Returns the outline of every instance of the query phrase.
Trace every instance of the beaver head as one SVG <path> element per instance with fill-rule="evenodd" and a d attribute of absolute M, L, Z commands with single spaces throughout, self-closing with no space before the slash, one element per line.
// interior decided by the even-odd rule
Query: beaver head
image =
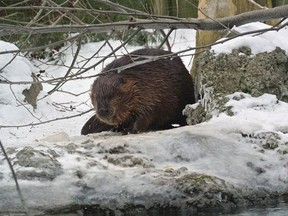
<path fill-rule="evenodd" d="M 108 73 L 100 76 L 95 80 L 92 86 L 91 97 L 92 102 L 95 109 L 97 118 L 101 121 L 109 125 L 119 125 L 127 121 L 131 120 L 135 114 L 135 100 L 138 100 L 139 97 L 137 93 L 135 82 L 129 79 L 126 79 L 123 75 L 115 73 Z"/>

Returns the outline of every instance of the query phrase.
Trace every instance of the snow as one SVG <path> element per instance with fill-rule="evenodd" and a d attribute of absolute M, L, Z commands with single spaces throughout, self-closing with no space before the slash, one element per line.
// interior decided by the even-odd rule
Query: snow
<path fill-rule="evenodd" d="M 57 205 L 68 203 L 75 197 L 81 201 L 100 199 L 104 202 L 113 197 L 125 194 L 123 198 L 123 204 L 128 199 L 157 194 L 161 194 L 164 200 L 169 198 L 168 193 L 172 193 L 169 187 L 160 181 L 163 176 L 157 171 L 167 172 L 185 167 L 190 172 L 203 173 L 219 177 L 239 187 L 264 187 L 270 190 L 281 191 L 287 191 L 288 174 L 287 169 L 287 154 L 280 155 L 276 151 L 270 150 L 261 151 L 264 140 L 255 138 L 267 133 L 276 134 L 279 138 L 278 150 L 284 150 L 288 148 L 288 104 L 277 100 L 274 95 L 265 94 L 257 98 L 241 93 L 230 95 L 226 106 L 232 107 L 233 116 L 229 116 L 223 113 L 202 124 L 169 130 L 132 135 L 122 136 L 117 133 L 107 132 L 85 136 L 80 136 L 81 128 L 93 112 L 80 116 L 29 127 L 6 127 L 17 126 L 75 115 L 90 109 L 89 89 L 94 78 L 84 78 L 83 74 L 83 79 L 69 81 L 62 86 L 61 92 L 56 92 L 47 98 L 47 93 L 53 86 L 43 83 L 44 89 L 39 96 L 38 106 L 35 110 L 29 105 L 22 107 L 24 97 L 21 93 L 29 85 L 12 85 L 0 84 L 0 137 L 5 147 L 22 149 L 28 146 L 33 147 L 47 154 L 51 154 L 50 148 L 58 155 L 57 159 L 61 163 L 64 173 L 49 183 L 45 182 L 20 180 L 20 184 L 26 196 L 32 194 L 28 204 L 37 206 L 37 200 L 42 200 L 48 205 L 52 204 Z M 0 79 L 15 81 L 32 81 L 31 73 L 37 73 L 40 69 L 45 71 L 45 79 L 61 77 L 66 73 L 75 53 L 76 47 L 72 45 L 63 51 L 65 67 L 59 65 L 47 64 L 36 61 L 31 62 L 22 56 L 9 53 L 0 55 L 0 69 L 4 66 L 14 57 L 13 61 L 0 72 Z M 214 53 L 228 52 L 243 45 L 251 48 L 253 54 L 265 51 L 272 51 L 277 45 L 288 52 L 287 34 L 288 28 L 275 32 L 268 32 L 255 36 L 247 35 L 213 47 Z M 89 59 L 103 43 L 102 42 L 83 44 L 76 64 L 79 68 L 92 66 L 97 61 L 111 52 L 110 46 L 105 46 L 98 55 L 94 57 L 85 66 L 85 60 Z M 193 47 L 195 31 L 179 30 L 170 39 L 174 52 Z M 14 186 L 9 175 L 10 171 L 6 163 L 0 161 L 0 177 L 1 185 L 5 185 L 5 189 L 1 189 L 6 196 L 16 199 L 17 195 L 8 190 Z M 260 23 L 253 23 L 233 28 L 237 31 L 242 32 L 268 27 Z M 114 59 L 109 57 L 104 63 L 90 69 L 85 76 L 92 76 L 100 72 L 103 67 Z M 17 46 L 0 40 L 0 51 L 18 50 Z M 88 197 L 76 186 L 85 185 L 86 189 L 95 188 Z M 139 47 L 126 46 L 127 50 L 121 49 L 115 54 L 119 55 L 139 48 Z M 187 68 L 191 68 L 191 56 L 182 56 L 183 61 Z M 106 154 L 117 148 L 124 149 L 124 155 Z M 111 47 L 117 47 L 121 43 L 117 41 L 110 41 Z M 266 169 L 261 175 L 255 173 L 256 168 Z M 119 166 L 115 161 L 119 157 L 125 161 Z M 76 172 L 84 176 L 81 180 L 75 179 Z M 138 160 L 143 161 L 137 166 L 129 166 Z M 14 158 L 16 153 L 11 153 L 9 157 Z M 71 74 L 77 73 L 77 69 L 73 69 Z M 156 171 L 149 172 L 149 167 Z M 67 94 L 67 90 L 74 94 Z"/>
<path fill-rule="evenodd" d="M 212 47 L 212 49 L 216 55 L 222 53 L 231 53 L 232 49 L 236 49 L 245 46 L 251 49 L 253 55 L 262 52 L 269 52 L 274 51 L 275 47 L 279 47 L 287 52 L 285 53 L 288 54 L 288 44 L 284 42 L 287 40 L 288 31 L 288 27 L 286 26 L 278 31 L 275 30 L 266 32 L 260 35 L 258 33 L 245 35 L 226 42 L 222 44 L 218 44 Z M 237 32 L 237 34 L 245 33 L 251 31 L 259 30 L 264 29 L 271 29 L 271 26 L 258 22 L 247 24 L 241 26 L 232 28 L 232 32 Z M 219 41 L 225 40 L 225 37 Z"/>
<path fill-rule="evenodd" d="M 278 100 L 275 95 L 263 94 L 262 96 L 254 98 L 248 95 L 248 96 L 240 101 L 235 100 L 231 100 L 225 105 L 233 107 L 232 111 L 237 114 L 239 119 L 245 119 L 249 120 L 249 119 L 253 118 L 254 122 L 255 123 L 259 124 L 259 128 L 261 125 L 263 131 L 281 131 L 284 133 L 288 132 L 283 129 L 287 126 L 288 116 L 287 117 L 288 104 Z"/>

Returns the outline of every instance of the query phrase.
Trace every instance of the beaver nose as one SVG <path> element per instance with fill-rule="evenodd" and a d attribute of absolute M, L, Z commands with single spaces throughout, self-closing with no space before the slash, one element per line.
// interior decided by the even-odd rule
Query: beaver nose
<path fill-rule="evenodd" d="M 98 110 L 98 114 L 101 116 L 107 116 L 109 114 L 109 110 L 106 108 L 102 108 Z"/>

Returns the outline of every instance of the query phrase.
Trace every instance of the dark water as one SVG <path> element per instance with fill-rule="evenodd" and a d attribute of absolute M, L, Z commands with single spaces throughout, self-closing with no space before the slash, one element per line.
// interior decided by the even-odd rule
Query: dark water
<path fill-rule="evenodd" d="M 197 214 L 194 216 L 288 216 L 288 202 L 284 201 L 286 202 L 281 202 L 272 206 L 263 208 L 252 208 L 240 210 L 238 212 L 226 214 L 220 213 L 201 214 Z"/>
<path fill-rule="evenodd" d="M 177 214 L 176 212 L 169 212 L 167 215 L 164 211 L 159 214 L 152 213 L 148 214 L 147 215 L 160 216 L 209 216 L 288 216 L 288 202 L 281 202 L 279 204 L 265 208 L 252 208 L 244 210 L 242 210 L 236 213 L 225 214 L 221 213 L 214 213 L 190 214 L 186 214 L 185 211 Z M 86 216 L 91 216 L 96 214 L 91 213 L 93 214 L 89 214 Z M 140 215 L 145 215 L 138 212 L 137 216 Z M 63 216 L 69 216 L 67 215 L 60 215 Z"/>
<path fill-rule="evenodd" d="M 143 216 L 147 215 L 148 216 L 199 216 L 288 216 L 288 202 L 285 201 L 273 206 L 268 207 L 264 208 L 252 208 L 244 210 L 239 211 L 234 213 L 225 214 L 221 213 L 194 213 L 190 214 L 184 211 L 180 211 L 182 212 L 166 209 L 166 211 L 153 211 L 146 214 L 146 213 L 139 211 L 135 214 L 131 213 L 127 215 Z M 119 212 L 115 214 L 115 213 L 99 211 L 92 211 L 84 212 L 80 210 L 72 213 L 64 214 L 56 214 L 42 215 L 41 213 L 41 216 L 80 216 L 78 215 L 85 216 L 111 216 L 109 215 L 114 216 L 121 215 L 121 212 L 119 215 Z M 26 214 L 24 213 L 1 213 L 1 209 L 0 212 L 0 216 L 23 216 Z"/>
<path fill-rule="evenodd" d="M 147 214 L 143 212 L 137 212 L 137 214 L 129 214 L 127 215 L 143 216 L 147 215 L 148 216 L 197 216 L 288 216 L 288 202 L 282 202 L 276 205 L 264 208 L 252 208 L 244 210 L 239 211 L 235 213 L 224 214 L 222 213 L 194 213 L 190 214 L 184 211 L 179 212 L 175 211 L 169 211 L 167 208 L 167 211 L 154 211 L 150 212 Z M 87 216 L 107 216 L 114 215 L 116 216 L 120 214 L 110 214 L 106 212 L 106 214 L 102 212 L 87 212 L 83 214 L 83 212 L 79 214 L 79 211 L 78 214 L 60 214 L 55 216 L 76 216 L 80 215 Z M 52 216 L 50 215 L 44 215 L 47 216 Z"/>
<path fill-rule="evenodd" d="M 254 208 L 242 211 L 238 213 L 232 214 L 220 214 L 216 215 L 218 216 L 288 216 L 288 203 L 281 203 L 276 206 L 267 208 Z M 216 216 L 215 214 L 214 215 Z"/>

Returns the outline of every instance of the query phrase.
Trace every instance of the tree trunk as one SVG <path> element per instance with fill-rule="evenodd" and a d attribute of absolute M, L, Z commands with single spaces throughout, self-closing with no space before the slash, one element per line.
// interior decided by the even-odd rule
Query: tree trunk
<path fill-rule="evenodd" d="M 263 9 L 266 7 L 272 7 L 272 0 L 260 0 L 256 1 L 242 0 L 241 1 L 237 0 L 199 0 L 198 9 L 199 7 L 198 16 L 199 19 L 212 18 L 218 18 L 231 16 L 249 11 Z M 227 31 L 223 30 L 219 31 L 203 31 L 199 30 L 196 34 L 196 46 L 199 47 L 206 45 L 211 44 L 222 37 Z M 200 74 L 197 73 L 198 69 L 197 62 L 198 54 L 204 51 L 203 49 L 197 49 L 196 53 L 194 57 L 193 64 L 191 71 L 191 74 L 195 84 L 195 95 L 198 99 L 198 93 L 200 82 Z"/>
<path fill-rule="evenodd" d="M 200 19 L 213 18 L 218 18 L 235 15 L 237 11 L 237 9 L 231 0 L 199 0 L 198 11 L 198 18 Z M 210 44 L 221 38 L 223 31 L 202 31 L 200 30 L 196 32 L 196 47 L 200 47 L 204 45 Z M 197 62 L 198 54 L 204 51 L 203 49 L 197 49 L 194 56 L 193 63 L 191 71 L 191 74 L 194 81 L 195 91 L 195 98 L 198 98 L 199 94 L 200 84 L 200 74 L 198 74 L 198 66 Z"/>

